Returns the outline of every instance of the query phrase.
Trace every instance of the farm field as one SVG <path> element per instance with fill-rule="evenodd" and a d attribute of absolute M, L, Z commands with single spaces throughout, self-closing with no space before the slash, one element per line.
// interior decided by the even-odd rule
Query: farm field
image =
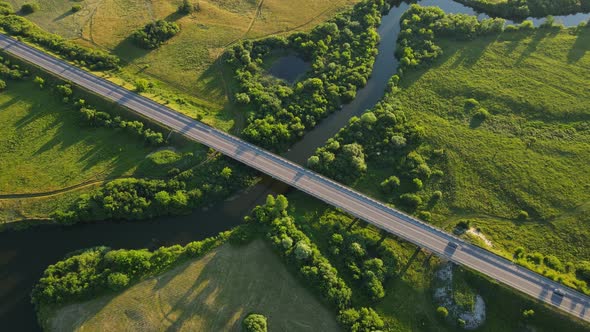
<path fill-rule="evenodd" d="M 359 1 L 356 0 L 299 0 L 286 3 L 278 0 L 215 0 L 199 1 L 200 11 L 184 16 L 177 13 L 178 1 L 147 2 L 134 0 L 111 0 L 101 1 L 90 0 L 81 2 L 82 10 L 71 14 L 70 7 L 78 2 L 41 1 L 39 11 L 26 17 L 48 31 L 76 40 L 83 45 L 105 49 L 120 57 L 124 61 L 123 70 L 111 78 L 119 83 L 121 78 L 131 84 L 139 77 L 143 77 L 155 83 L 156 87 L 150 96 L 191 116 L 201 115 L 204 121 L 224 130 L 229 130 L 235 126 L 240 126 L 240 114 L 227 105 L 227 96 L 232 96 L 232 77 L 217 60 L 227 47 L 241 39 L 254 38 L 309 29 L 341 10 Z M 144 50 L 133 45 L 129 38 L 132 32 L 157 19 L 164 19 L 178 23 L 181 28 L 181 32 L 156 50 Z M 10 0 L 14 7 L 19 8 L 26 0 Z"/>
<path fill-rule="evenodd" d="M 150 330 L 172 329 L 182 331 L 240 331 L 241 319 L 250 312 L 259 312 L 268 317 L 269 329 L 283 331 L 339 331 L 335 315 L 328 309 L 292 275 L 271 248 L 261 240 L 256 240 L 243 247 L 235 247 L 227 243 L 201 258 L 187 262 L 159 276 L 145 280 L 118 295 L 107 296 L 83 303 L 68 305 L 58 310 L 47 323 L 49 331 L 75 330 L 80 331 L 116 331 L 137 329 Z"/>

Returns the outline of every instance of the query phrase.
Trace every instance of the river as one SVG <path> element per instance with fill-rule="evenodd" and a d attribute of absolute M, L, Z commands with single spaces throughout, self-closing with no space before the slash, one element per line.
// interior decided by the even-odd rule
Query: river
<path fill-rule="evenodd" d="M 120 222 L 108 221 L 64 227 L 54 226 L 40 226 L 21 231 L 7 231 L 0 234 L 0 322 L 4 331 L 39 331 L 36 318 L 29 296 L 32 287 L 47 266 L 59 260 L 67 253 L 79 249 L 102 245 L 114 248 L 148 248 L 153 249 L 163 245 L 182 244 L 208 237 L 238 225 L 246 214 L 257 204 L 263 202 L 267 194 L 283 193 L 289 190 L 288 186 L 264 177 L 259 184 L 207 210 L 198 210 L 187 216 L 159 218 L 155 220 L 136 222 Z M 381 25 L 378 30 L 381 40 L 372 75 L 366 86 L 358 91 L 355 100 L 325 119 L 287 152 L 284 157 L 302 165 L 314 151 L 346 125 L 351 117 L 356 116 L 373 107 L 382 97 L 390 77 L 395 74 L 398 63 L 394 56 L 396 40 L 400 29 L 399 23 L 401 16 L 410 5 L 403 3 L 383 16 Z M 424 0 L 417 2 L 422 5 L 436 5 L 449 13 L 462 13 L 471 14 L 483 18 L 488 16 L 477 13 L 472 9 L 450 0 Z M 568 26 L 573 26 L 590 18 L 590 14 L 579 14 L 560 17 L 556 16 L 556 21 L 561 22 Z M 533 19 L 537 26 L 545 19 Z"/>

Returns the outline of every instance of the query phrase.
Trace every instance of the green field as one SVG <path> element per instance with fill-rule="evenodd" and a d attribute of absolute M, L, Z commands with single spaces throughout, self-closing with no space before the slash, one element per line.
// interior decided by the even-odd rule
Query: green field
<path fill-rule="evenodd" d="M 570 31 L 541 30 L 503 34 L 499 38 L 485 37 L 469 42 L 443 41 L 441 45 L 446 53 L 429 69 L 412 71 L 404 77 L 400 97 L 409 118 L 424 127 L 429 145 L 436 149 L 445 149 L 445 161 L 441 163 L 447 178 L 442 188 L 446 198 L 434 210 L 436 221 L 449 230 L 462 218 L 471 219 L 492 242 L 494 247 L 511 251 L 520 245 L 568 260 L 576 261 L 590 258 L 590 248 L 584 244 L 590 240 L 589 220 L 590 194 L 588 184 L 590 177 L 590 110 L 587 103 L 590 98 L 590 29 L 574 36 Z M 464 106 L 467 98 L 474 98 L 492 115 L 480 124 Z M 526 211 L 530 217 L 526 222 L 517 220 L 520 209 Z"/>
<path fill-rule="evenodd" d="M 241 320 L 250 312 L 262 313 L 267 316 L 270 331 L 339 331 L 335 314 L 321 304 L 318 299 L 300 284 L 270 247 L 259 239 L 243 247 L 236 247 L 226 244 L 201 258 L 187 262 L 159 276 L 145 280 L 118 295 L 102 297 L 88 302 L 65 306 L 53 314 L 47 325 L 51 331 L 111 331 L 138 330 L 217 331 L 240 331 Z"/>
<path fill-rule="evenodd" d="M 66 206 L 82 193 L 87 192 L 109 179 L 133 176 L 161 177 L 165 175 L 169 165 L 173 165 L 180 155 L 172 150 L 160 150 L 146 145 L 142 139 L 128 135 L 128 133 L 107 128 L 90 128 L 82 122 L 78 111 L 71 106 L 63 104 L 58 96 L 47 88 L 43 91 L 30 82 L 17 82 L 9 81 L 7 90 L 0 94 L 0 130 L 3 134 L 0 138 L 0 222 L 5 222 L 31 218 L 46 218 L 58 208 Z M 198 159 L 202 159 L 206 152 L 195 146 L 185 148 L 193 152 Z M 41 197 L 33 197 L 41 193 Z"/>
<path fill-rule="evenodd" d="M 217 60 L 227 47 L 241 39 L 254 38 L 309 29 L 332 16 L 340 10 L 359 1 L 353 0 L 326 1 L 322 0 L 301 0 L 286 2 L 278 0 L 199 0 L 200 11 L 184 17 L 175 12 L 181 1 L 173 0 L 150 2 L 135 0 L 107 0 L 103 1 L 87 0 L 81 2 L 44 0 L 40 2 L 40 10 L 26 17 L 48 31 L 73 39 L 83 45 L 108 50 L 120 57 L 124 62 L 122 70 L 114 75 L 109 74 L 111 79 L 130 88 L 137 77 L 143 77 L 155 83 L 156 87 L 147 95 L 190 116 L 202 116 L 204 121 L 221 129 L 228 130 L 241 125 L 241 114 L 228 104 L 227 95 L 231 96 L 233 73 L 226 72 Z M 134 46 L 128 38 L 133 31 L 156 19 L 173 20 L 181 26 L 181 32 L 156 50 L 144 50 Z M 73 4 L 81 4 L 83 9 L 75 14 L 70 11 Z M 26 0 L 9 0 L 15 8 L 19 8 Z"/>

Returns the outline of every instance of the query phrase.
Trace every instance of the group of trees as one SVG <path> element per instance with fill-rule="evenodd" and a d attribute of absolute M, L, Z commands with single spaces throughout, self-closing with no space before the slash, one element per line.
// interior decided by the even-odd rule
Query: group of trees
<path fill-rule="evenodd" d="M 564 15 L 573 14 L 579 12 L 586 12 L 590 11 L 590 0 L 509 0 L 505 1 L 485 0 L 456 0 L 459 2 L 494 16 L 498 16 L 508 18 L 522 19 L 530 16 L 539 17 L 544 17 L 548 15 Z"/>
<path fill-rule="evenodd" d="M 357 90 L 365 85 L 371 73 L 376 54 L 379 37 L 375 29 L 380 24 L 381 13 L 390 6 L 382 0 L 365 0 L 356 5 L 350 10 L 325 23 L 318 26 L 308 33 L 295 33 L 286 38 L 276 36 L 257 41 L 244 41 L 231 48 L 225 55 L 226 60 L 234 69 L 240 90 L 236 97 L 237 102 L 249 105 L 252 112 L 248 118 L 248 124 L 241 134 L 247 139 L 257 144 L 276 151 L 283 150 L 304 134 L 305 130 L 312 128 L 329 113 L 336 110 L 343 104 L 355 98 Z M 267 79 L 262 65 L 265 58 L 275 50 L 290 49 L 312 63 L 312 67 L 303 80 L 291 86 L 285 82 Z"/>
<path fill-rule="evenodd" d="M 10 60 L 4 58 L 0 55 L 0 77 L 11 80 L 21 80 L 29 76 L 29 73 L 27 69 L 24 69 L 17 65 L 11 63 Z"/>
<path fill-rule="evenodd" d="M 114 250 L 104 247 L 99 247 L 73 253 L 55 264 L 49 266 L 44 272 L 42 277 L 35 286 L 31 297 L 38 310 L 40 305 L 51 305 L 84 300 L 109 291 L 118 291 L 148 276 L 156 274 L 168 269 L 184 258 L 199 257 L 224 242 L 231 234 L 227 232 L 212 238 L 190 243 L 183 247 L 179 245 L 168 247 L 162 247 L 155 251 L 151 252 L 147 250 Z"/>
<path fill-rule="evenodd" d="M 180 27 L 177 23 L 164 20 L 156 20 L 158 21 L 151 22 L 147 24 L 141 29 L 135 31 L 131 36 L 131 38 L 139 47 L 147 49 L 153 49 L 157 48 L 162 44 L 180 32 Z"/>
<path fill-rule="evenodd" d="M 82 103 L 80 109 L 81 119 L 88 124 L 95 127 L 120 128 L 139 137 L 143 137 L 146 143 L 155 146 L 160 146 L 165 142 L 162 133 L 153 130 L 149 128 L 144 128 L 144 123 L 136 120 L 134 121 L 125 121 L 119 116 L 112 117 L 109 113 L 98 111 Z"/>
<path fill-rule="evenodd" d="M 287 213 L 288 201 L 284 196 L 280 195 L 275 198 L 269 195 L 265 205 L 256 207 L 250 216 L 246 219 L 249 223 L 261 226 L 275 248 L 288 262 L 292 266 L 299 271 L 299 275 L 320 293 L 322 297 L 334 305 L 340 310 L 339 321 L 348 331 L 363 332 L 374 331 L 383 328 L 384 322 L 375 311 L 369 308 L 363 308 L 357 309 L 351 308 L 352 291 L 338 274 L 337 269 L 324 257 L 315 244 L 311 242 L 308 236 L 297 227 L 292 216 Z M 372 266 L 381 264 L 367 264 L 370 271 L 381 270 Z"/>
<path fill-rule="evenodd" d="M 435 36 L 448 36 L 463 39 L 471 39 L 480 35 L 502 33 L 506 20 L 498 18 L 492 18 L 479 21 L 476 16 L 463 14 L 447 14 L 441 9 L 437 7 L 424 7 L 417 5 L 413 5 L 402 15 L 401 26 L 401 31 L 397 42 L 398 46 L 396 52 L 396 56 L 400 59 L 401 69 L 412 66 L 416 66 L 424 62 L 431 61 L 441 55 L 443 51 L 435 42 Z"/>
<path fill-rule="evenodd" d="M 356 285 L 370 301 L 378 301 L 385 296 L 384 283 L 394 276 L 398 268 L 398 260 L 396 256 L 381 240 L 377 233 L 369 231 L 365 228 L 355 229 L 346 226 L 350 223 L 347 216 L 334 212 L 329 212 L 322 216 L 319 223 L 322 234 L 331 234 L 327 243 L 331 259 L 349 275 Z"/>
<path fill-rule="evenodd" d="M 250 183 L 251 179 L 249 171 L 246 167 L 239 165 L 233 168 L 228 167 L 227 160 L 218 156 L 217 159 L 211 160 L 200 167 L 196 173 L 193 169 L 182 171 L 170 172 L 170 179 L 140 179 L 132 178 L 113 180 L 90 194 L 83 194 L 67 211 L 57 210 L 52 217 L 63 223 L 73 223 L 83 221 L 114 219 L 123 220 L 140 220 L 159 216 L 189 213 L 193 208 L 207 204 L 224 197 Z"/>
<path fill-rule="evenodd" d="M 94 70 L 106 70 L 118 68 L 119 58 L 106 52 L 80 46 L 57 35 L 49 33 L 43 30 L 23 17 L 10 13 L 6 14 L 6 7 L 0 6 L 0 24 L 0 27 L 9 35 L 22 37 L 31 42 L 58 54 L 66 59 Z"/>
<path fill-rule="evenodd" d="M 392 201 L 400 202 L 406 207 L 413 210 L 422 204 L 422 198 L 415 194 L 422 190 L 425 182 L 434 175 L 439 180 L 443 174 L 441 170 L 432 170 L 428 164 L 429 156 L 424 154 L 429 151 L 418 152 L 425 134 L 421 127 L 407 123 L 403 108 L 399 103 L 396 96 L 400 89 L 396 85 L 399 77 L 394 76 L 390 83 L 390 90 L 381 102 L 376 105 L 374 109 L 363 114 L 360 118 L 354 117 L 350 120 L 349 125 L 328 141 L 325 146 L 318 149 L 308 162 L 310 168 L 341 182 L 352 183 L 361 177 L 366 172 L 368 163 L 381 168 L 390 168 L 393 174 L 381 181 L 381 189 L 384 195 Z"/>

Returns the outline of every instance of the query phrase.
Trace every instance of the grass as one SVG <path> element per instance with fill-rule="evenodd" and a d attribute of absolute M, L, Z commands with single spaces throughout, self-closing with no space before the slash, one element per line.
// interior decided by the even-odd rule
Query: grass
<path fill-rule="evenodd" d="M 0 221 L 5 222 L 31 218 L 47 218 L 55 209 L 71 202 L 80 194 L 96 187 L 103 180 L 131 176 L 160 177 L 165 176 L 168 169 L 172 167 L 185 168 L 186 158 L 182 159 L 181 154 L 192 151 L 198 163 L 205 155 L 205 148 L 195 145 L 189 145 L 179 152 L 168 149 L 160 150 L 145 145 L 143 141 L 120 130 L 87 127 L 80 121 L 78 112 L 71 107 L 62 103 L 57 95 L 47 89 L 41 90 L 31 82 L 14 82 L 10 81 L 6 91 L 0 93 L 0 167 L 0 208 Z M 94 183 L 61 194 L 27 198 L 26 194 L 48 193 L 88 182 Z M 12 194 L 26 195 L 17 199 L 10 199 Z"/>
<path fill-rule="evenodd" d="M 553 254 L 565 260 L 580 260 L 590 258 L 590 248 L 584 245 L 590 238 L 590 230 L 587 226 L 590 191 L 587 184 L 590 178 L 590 131 L 587 125 L 590 115 L 587 102 L 590 98 L 590 57 L 588 40 L 590 32 L 587 28 L 581 35 L 573 35 L 569 31 L 537 30 L 530 32 L 506 33 L 496 39 L 489 37 L 467 42 L 445 41 L 441 44 L 446 53 L 431 69 L 411 72 L 402 81 L 404 87 L 401 97 L 411 121 L 418 123 L 426 129 L 428 145 L 445 150 L 444 170 L 446 175 L 444 202 L 434 210 L 441 225 L 447 228 L 453 227 L 458 218 L 472 218 L 497 247 L 511 251 L 518 245 L 547 254 Z M 493 115 L 481 123 L 477 123 L 464 105 L 467 98 L 474 98 Z M 529 220 L 519 221 L 517 217 L 520 210 L 528 211 Z"/>
<path fill-rule="evenodd" d="M 262 240 L 256 240 L 243 247 L 236 247 L 226 244 L 203 257 L 186 263 L 157 277 L 148 279 L 117 295 L 103 297 L 87 302 L 65 306 L 54 313 L 48 323 L 49 330 L 60 331 L 66 330 L 87 331 L 156 330 L 227 331 L 240 331 L 241 320 L 250 312 L 261 313 L 268 317 L 269 330 L 286 331 L 339 331 L 335 314 L 321 304 L 315 296 L 305 289 L 285 267 L 282 262 Z"/>
<path fill-rule="evenodd" d="M 359 1 L 355 0 L 324 1 L 320 0 L 300 0 L 288 2 L 277 0 L 199 0 L 200 12 L 184 16 L 175 13 L 181 1 L 173 0 L 150 2 L 135 0 L 88 0 L 83 2 L 83 9 L 76 13 L 71 13 L 72 2 L 51 1 L 42 1 L 40 11 L 26 17 L 47 30 L 77 41 L 84 45 L 108 50 L 117 55 L 124 61 L 124 67 L 112 79 L 120 83 L 127 82 L 130 87 L 137 77 L 144 77 L 155 83 L 155 87 L 148 96 L 190 116 L 202 116 L 204 122 L 225 130 L 240 126 L 241 115 L 228 102 L 228 96 L 232 96 L 232 74 L 224 70 L 224 66 L 217 61 L 227 46 L 239 40 L 308 29 L 330 17 L 340 10 Z M 149 51 L 140 49 L 133 45 L 129 39 L 130 34 L 150 21 L 163 18 L 177 22 L 182 29 L 179 34 L 156 50 Z M 26 0 L 9 0 L 18 9 Z"/>

